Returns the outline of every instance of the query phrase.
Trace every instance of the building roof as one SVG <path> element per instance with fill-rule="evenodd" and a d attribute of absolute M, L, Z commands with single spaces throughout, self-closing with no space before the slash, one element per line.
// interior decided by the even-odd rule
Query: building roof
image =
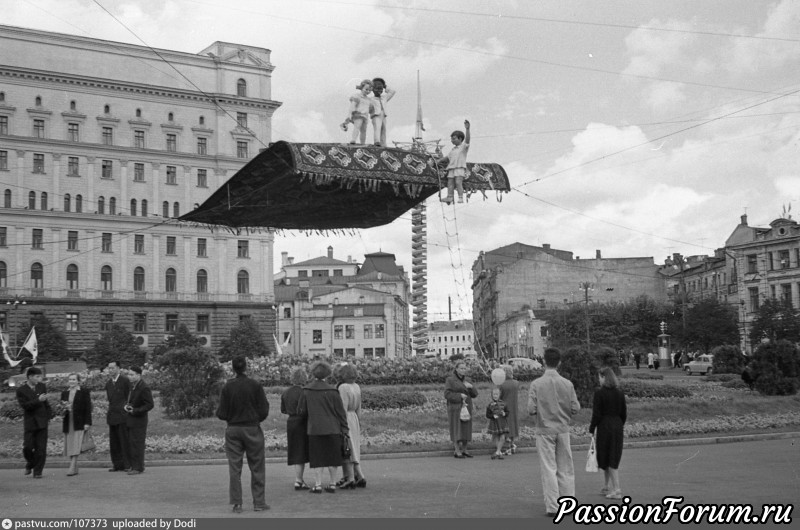
<path fill-rule="evenodd" d="M 363 311 L 363 316 L 384 316 L 384 304 L 338 304 L 333 306 L 333 318 L 349 317 L 353 317 L 357 308 L 361 308 Z M 325 309 L 329 308 L 329 304 L 315 304 L 313 309 Z"/>
<path fill-rule="evenodd" d="M 306 298 L 309 287 L 301 287 L 297 284 L 289 285 L 281 285 L 276 283 L 274 287 L 275 300 L 277 303 L 284 302 L 291 302 L 297 299 L 301 292 L 307 293 L 301 298 Z M 313 297 L 329 294 L 347 289 L 347 285 L 314 285 L 310 287 Z"/>
<path fill-rule="evenodd" d="M 394 254 L 380 252 L 375 253 L 365 254 L 365 260 L 358 274 L 360 276 L 364 276 L 374 272 L 380 272 L 392 276 L 398 276 L 402 277 L 402 270 L 396 265 L 396 258 Z"/>
<path fill-rule="evenodd" d="M 334 266 L 343 265 L 357 266 L 357 264 L 352 262 L 348 263 L 348 262 L 325 256 L 321 256 L 307 260 L 302 262 L 294 263 L 290 265 L 284 265 L 283 268 L 293 268 L 315 266 Z"/>
<path fill-rule="evenodd" d="M 473 321 L 470 319 L 463 319 L 465 320 L 431 322 L 428 327 L 429 331 L 443 332 L 456 331 L 469 331 L 473 330 Z"/>

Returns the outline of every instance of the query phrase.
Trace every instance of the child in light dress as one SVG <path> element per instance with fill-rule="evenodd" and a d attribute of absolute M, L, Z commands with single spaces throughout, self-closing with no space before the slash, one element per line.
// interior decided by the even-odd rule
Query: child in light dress
<path fill-rule="evenodd" d="M 500 399 L 500 388 L 494 387 L 491 395 L 492 399 L 488 405 L 486 411 L 486 416 L 489 420 L 487 432 L 492 435 L 492 441 L 495 443 L 496 451 L 492 456 L 492 460 L 497 459 L 503 460 L 502 448 L 505 438 L 505 434 L 509 432 L 507 424 L 508 408 L 504 401 Z"/>
<path fill-rule="evenodd" d="M 348 124 L 352 123 L 354 127 L 352 132 L 350 144 L 356 144 L 358 138 L 360 144 L 364 144 L 366 139 L 367 125 L 370 119 L 372 100 L 368 95 L 373 89 L 373 83 L 369 79 L 365 79 L 355 87 L 360 91 L 350 97 L 350 108 L 349 115 L 341 125 L 341 128 L 346 132 L 348 128 Z"/>
<path fill-rule="evenodd" d="M 449 204 L 453 202 L 454 198 L 454 190 L 458 190 L 458 203 L 464 203 L 463 197 L 464 193 L 463 185 L 463 181 L 468 175 L 466 162 L 468 150 L 470 146 L 470 122 L 465 119 L 464 124 L 466 133 L 459 131 L 454 131 L 451 135 L 451 141 L 454 146 L 448 155 L 439 160 L 439 164 L 443 166 L 446 162 L 448 196 L 441 201 Z"/>

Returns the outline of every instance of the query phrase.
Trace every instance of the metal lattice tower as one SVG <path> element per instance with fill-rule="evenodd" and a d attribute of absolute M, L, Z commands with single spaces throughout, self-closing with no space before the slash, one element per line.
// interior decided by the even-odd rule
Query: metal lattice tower
<path fill-rule="evenodd" d="M 413 309 L 412 349 L 418 355 L 424 355 L 427 347 L 427 237 L 426 206 L 424 201 L 412 209 L 412 285 L 411 302 Z"/>

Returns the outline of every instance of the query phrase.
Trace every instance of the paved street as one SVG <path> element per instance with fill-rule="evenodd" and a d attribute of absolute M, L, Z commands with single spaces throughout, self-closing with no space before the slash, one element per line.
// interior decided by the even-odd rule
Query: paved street
<path fill-rule="evenodd" d="M 468 461 L 439 456 L 367 460 L 362 464 L 369 484 L 366 489 L 317 495 L 292 490 L 293 470 L 284 464 L 272 463 L 267 465 L 267 498 L 273 509 L 263 514 L 246 511 L 242 517 L 385 517 L 480 518 L 490 517 L 533 518 L 545 521 L 537 454 L 531 450 L 494 462 L 485 454 Z M 227 495 L 228 467 L 218 465 L 151 466 L 140 477 L 108 472 L 103 468 L 84 468 L 78 477 L 65 477 L 65 468 L 46 468 L 42 481 L 22 476 L 22 469 L 0 469 L 0 517 L 230 517 Z M 795 503 L 800 496 L 800 437 L 765 441 L 625 449 L 621 469 L 622 492 L 632 497 L 632 503 L 659 503 L 665 495 L 683 495 L 686 503 L 751 503 L 759 512 L 761 503 Z M 603 475 L 583 472 L 584 451 L 575 451 L 577 474 L 577 496 L 581 502 L 611 502 L 598 495 Z M 249 474 L 245 470 L 245 508 L 249 510 Z"/>

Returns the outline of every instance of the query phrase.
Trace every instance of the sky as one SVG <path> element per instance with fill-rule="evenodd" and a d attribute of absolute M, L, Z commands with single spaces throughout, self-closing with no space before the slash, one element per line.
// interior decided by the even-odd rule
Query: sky
<path fill-rule="evenodd" d="M 669 254 L 710 255 L 726 241 L 746 212 L 750 226 L 766 226 L 791 205 L 800 214 L 800 174 L 797 169 L 800 146 L 800 2 L 736 0 L 607 0 L 601 3 L 571 0 L 504 1 L 332 0 L 0 0 L 0 23 L 196 53 L 218 40 L 271 49 L 273 98 L 283 103 L 273 119 L 272 141 L 343 142 L 350 138 L 338 128 L 347 113 L 348 99 L 360 78 L 383 77 L 397 93 L 388 110 L 389 141 L 410 141 L 416 124 L 416 72 L 420 74 L 426 140 L 441 139 L 447 153 L 450 133 L 470 119 L 472 135 L 468 161 L 501 163 L 509 175 L 512 191 L 500 198 L 473 196 L 467 203 L 444 207 L 435 196 L 428 200 L 428 321 L 471 318 L 471 266 L 479 253 L 517 242 L 539 246 L 545 243 L 583 257 L 651 257 L 660 264 Z M 276 235 L 274 251 L 277 272 L 283 250 L 299 261 L 325 255 L 330 244 L 337 259 L 363 261 L 364 253 L 390 252 L 411 275 L 411 213 L 386 226 L 325 237 L 289 231 Z"/>

